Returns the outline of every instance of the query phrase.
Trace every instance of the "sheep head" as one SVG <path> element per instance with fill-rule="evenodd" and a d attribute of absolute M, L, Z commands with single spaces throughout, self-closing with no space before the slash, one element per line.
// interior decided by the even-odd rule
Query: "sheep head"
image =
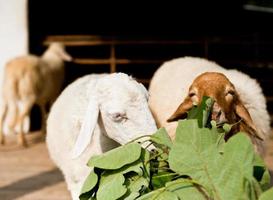
<path fill-rule="evenodd" d="M 148 93 L 146 89 L 142 84 L 138 83 L 133 79 L 127 75 L 120 73 L 112 74 L 100 80 L 98 91 L 99 99 L 101 100 L 99 104 L 101 118 L 107 134 L 109 138 L 110 138 L 121 144 L 124 144 L 140 136 L 154 133 L 157 129 L 153 118 L 150 110 L 148 106 Z"/>
<path fill-rule="evenodd" d="M 142 84 L 138 83 L 127 75 L 122 73 L 115 73 L 110 75 L 107 75 L 96 81 L 96 86 L 90 94 L 89 104 L 84 119 L 81 129 L 72 153 L 72 157 L 75 158 L 80 155 L 92 140 L 92 137 L 95 127 L 99 124 L 101 130 L 110 138 L 118 143 L 123 145 L 136 138 L 143 135 L 149 135 L 155 132 L 157 128 L 148 105 L 148 93 Z"/>
<path fill-rule="evenodd" d="M 45 53 L 46 56 L 46 54 L 51 55 L 53 55 L 51 54 L 58 56 L 61 60 L 69 62 L 72 61 L 72 57 L 65 51 L 65 47 L 63 43 L 58 42 L 54 42 L 52 43 L 51 43 Z"/>
<path fill-rule="evenodd" d="M 211 119 L 216 121 L 218 123 L 224 123 L 226 122 L 231 124 L 238 123 L 233 128 L 230 134 L 227 138 L 233 134 L 239 131 L 243 131 L 259 139 L 263 139 L 263 136 L 259 135 L 248 111 L 241 101 L 239 96 L 234 86 L 224 74 L 215 72 L 207 72 L 198 76 L 193 82 L 189 89 L 188 95 L 187 96 L 174 113 L 167 121 L 170 122 L 185 118 L 187 116 L 187 112 L 195 105 L 197 105 L 201 103 L 203 96 L 207 96 L 213 98 L 215 102 L 212 109 Z"/>

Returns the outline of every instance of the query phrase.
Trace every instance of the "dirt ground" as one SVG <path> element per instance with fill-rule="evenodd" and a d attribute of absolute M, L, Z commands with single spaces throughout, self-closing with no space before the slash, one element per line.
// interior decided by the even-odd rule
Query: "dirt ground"
<path fill-rule="evenodd" d="M 54 165 L 50 159 L 44 141 L 44 136 L 40 133 L 28 134 L 27 139 L 29 143 L 29 148 L 18 148 L 15 141 L 15 137 L 8 138 L 7 145 L 0 147 L 0 200 L 67 200 L 71 199 L 66 187 L 62 174 Z M 273 169 L 273 136 L 268 145 L 268 151 L 265 160 L 269 168 Z"/>
<path fill-rule="evenodd" d="M 0 147 L 0 200 L 67 200 L 71 199 L 66 187 L 62 174 L 54 165 L 50 159 L 44 142 L 44 138 L 41 133 L 28 134 L 27 139 L 29 143 L 29 148 L 18 148 L 15 142 L 15 138 L 8 138 L 7 145 Z"/>

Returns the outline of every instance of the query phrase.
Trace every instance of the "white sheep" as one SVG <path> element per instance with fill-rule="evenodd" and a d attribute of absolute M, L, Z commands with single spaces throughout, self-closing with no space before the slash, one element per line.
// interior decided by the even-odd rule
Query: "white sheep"
<path fill-rule="evenodd" d="M 44 131 L 45 127 L 46 111 L 46 106 L 52 104 L 57 97 L 61 90 L 64 78 L 64 61 L 71 61 L 71 57 L 65 52 L 64 47 L 61 43 L 52 43 L 41 57 L 33 55 L 28 55 L 15 58 L 8 62 L 5 69 L 3 88 L 3 101 L 0 116 L 0 142 L 2 145 L 5 141 L 4 136 L 7 132 L 3 133 L 4 123 L 8 124 L 9 129 L 13 132 L 17 133 L 18 137 L 18 144 L 25 146 L 27 144 L 25 140 L 24 133 L 29 131 L 24 129 L 24 121 L 30 116 L 30 112 L 34 104 L 40 106 L 42 114 L 42 130 Z"/>
<path fill-rule="evenodd" d="M 93 155 L 100 154 L 116 147 L 120 144 L 124 144 L 137 137 L 142 135 L 151 134 L 156 131 L 156 125 L 148 106 L 148 93 L 144 86 L 123 73 L 115 73 L 108 75 L 87 75 L 77 80 L 66 88 L 54 103 L 48 118 L 47 125 L 47 134 L 46 141 L 49 152 L 52 159 L 63 173 L 69 190 L 74 200 L 78 198 L 82 185 L 85 179 L 90 172 L 90 168 L 86 165 L 89 158 Z"/>
<path fill-rule="evenodd" d="M 188 57 L 184 57 L 165 62 L 156 72 L 151 81 L 149 90 L 150 96 L 149 101 L 149 105 L 156 120 L 158 126 L 163 126 L 167 128 L 170 135 L 174 138 L 177 122 L 168 123 L 167 120 L 172 121 L 177 120 L 180 113 L 180 118 L 182 118 L 182 108 L 185 112 L 190 106 L 185 110 L 185 100 L 196 99 L 197 97 L 196 91 L 192 91 L 192 83 L 196 81 L 195 78 L 201 74 L 203 75 L 198 78 L 199 81 L 200 77 L 207 81 L 200 82 L 199 89 L 203 87 L 203 89 L 207 94 L 211 94 L 216 97 L 220 93 L 224 94 L 226 91 L 219 86 L 219 73 L 224 74 L 229 80 L 224 80 L 232 87 L 232 82 L 235 87 L 236 91 L 231 91 L 234 93 L 230 93 L 230 97 L 237 95 L 242 104 L 240 112 L 245 106 L 244 115 L 238 116 L 244 119 L 242 123 L 250 124 L 255 123 L 251 128 L 256 128 L 256 132 L 259 137 L 265 140 L 270 133 L 270 118 L 266 108 L 266 101 L 261 88 L 257 82 L 257 81 L 245 74 L 236 70 L 227 70 L 215 63 L 202 58 Z M 264 144 L 258 140 L 258 145 L 256 150 L 262 154 L 264 153 Z M 244 117 L 248 115 L 248 111 L 251 116 L 247 123 Z M 214 94 L 217 90 L 212 90 L 215 85 L 218 89 L 218 94 Z M 220 72 L 218 73 L 207 73 L 203 74 L 205 72 Z M 195 89 L 199 87 L 195 83 Z M 206 87 L 210 84 L 210 88 Z M 211 77 L 204 77 L 209 75 Z M 215 74 L 218 76 L 215 78 Z M 237 109 L 234 106 L 233 109 Z M 215 80 L 210 80 L 211 78 Z"/>

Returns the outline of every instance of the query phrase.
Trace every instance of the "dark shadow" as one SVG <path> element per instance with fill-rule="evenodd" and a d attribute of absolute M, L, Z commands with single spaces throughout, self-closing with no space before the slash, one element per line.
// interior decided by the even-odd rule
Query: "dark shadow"
<path fill-rule="evenodd" d="M 31 120 L 30 125 L 30 131 L 37 131 L 41 129 L 41 111 L 38 105 L 35 104 L 32 109 L 31 112 L 30 116 Z"/>
<path fill-rule="evenodd" d="M 13 200 L 28 193 L 30 193 L 41 189 L 58 183 L 64 181 L 62 174 L 57 168 L 44 172 L 31 177 L 26 178 L 18 181 L 6 186 L 2 187 L 0 187 L 0 199 L 3 200 Z M 15 191 L 13 192 L 6 192 L 4 191 Z"/>

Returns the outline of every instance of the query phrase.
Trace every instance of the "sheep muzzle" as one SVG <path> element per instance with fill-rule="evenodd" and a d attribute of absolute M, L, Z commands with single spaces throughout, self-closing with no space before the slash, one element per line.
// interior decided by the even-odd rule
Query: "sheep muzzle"
<path fill-rule="evenodd" d="M 216 121 L 217 124 L 221 124 L 227 122 L 227 120 L 225 114 L 217 102 L 214 102 L 211 113 L 211 119 L 215 121 Z"/>

